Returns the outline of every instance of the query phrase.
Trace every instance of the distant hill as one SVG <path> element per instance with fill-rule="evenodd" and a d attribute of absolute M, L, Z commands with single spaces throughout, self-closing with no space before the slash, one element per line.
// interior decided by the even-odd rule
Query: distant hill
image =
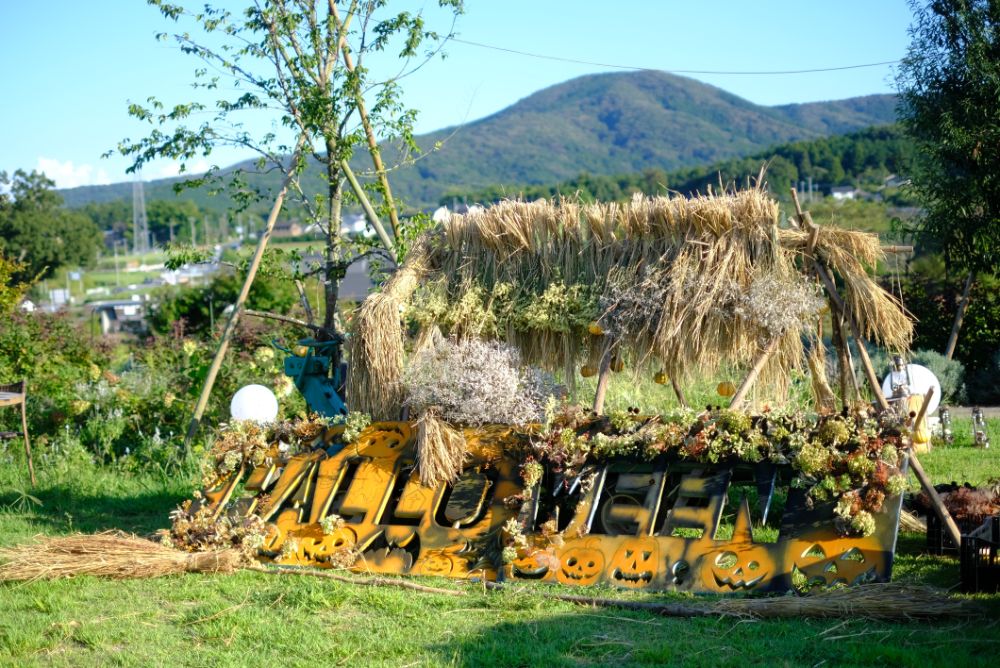
<path fill-rule="evenodd" d="M 550 198 L 559 195 L 607 201 L 628 199 L 634 193 L 661 194 L 668 190 L 688 195 L 735 184 L 744 185 L 748 177 L 756 177 L 764 164 L 768 164 L 765 179 L 778 199 L 789 198 L 789 188 L 810 181 L 819 192 L 827 192 L 834 186 L 850 186 L 880 190 L 890 175 L 907 175 L 914 148 L 913 142 L 895 125 L 868 128 L 857 132 L 777 145 L 744 157 L 730 158 L 705 165 L 669 170 L 650 168 L 624 174 L 601 175 L 584 172 L 571 179 L 549 184 L 497 185 L 471 190 L 453 189 L 443 193 L 442 204 L 455 199 L 471 202 L 488 203 L 515 196 L 527 199 Z"/>
<path fill-rule="evenodd" d="M 457 128 L 448 128 L 416 138 L 419 145 L 428 150 L 443 141 L 442 148 L 393 174 L 393 190 L 413 209 L 434 206 L 446 191 L 473 190 L 506 184 L 517 186 L 565 181 L 583 172 L 604 176 L 650 169 L 673 170 L 756 153 L 775 144 L 845 133 L 894 121 L 895 96 L 879 95 L 837 101 L 767 107 L 755 104 L 707 84 L 665 73 L 644 71 L 583 76 L 539 91 L 495 114 Z M 131 183 L 61 190 L 68 206 L 131 197 Z M 176 179 L 154 181 L 146 185 L 146 199 L 172 196 L 171 185 Z M 225 209 L 226 199 L 195 192 L 188 196 L 207 209 Z M 364 156 L 357 156 L 359 166 L 366 167 Z"/>

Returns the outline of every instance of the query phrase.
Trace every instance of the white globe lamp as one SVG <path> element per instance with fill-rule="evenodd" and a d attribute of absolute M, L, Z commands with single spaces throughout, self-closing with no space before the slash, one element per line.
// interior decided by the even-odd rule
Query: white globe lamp
<path fill-rule="evenodd" d="M 278 412 L 278 403 L 275 395 L 270 389 L 258 384 L 252 384 L 243 387 L 233 396 L 230 407 L 230 412 L 233 419 L 242 420 L 251 420 L 260 424 L 270 423 L 276 419 Z"/>

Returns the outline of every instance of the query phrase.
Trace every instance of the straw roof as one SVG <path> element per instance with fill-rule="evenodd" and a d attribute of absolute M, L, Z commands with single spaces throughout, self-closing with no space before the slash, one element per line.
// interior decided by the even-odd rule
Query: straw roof
<path fill-rule="evenodd" d="M 450 335 L 505 339 L 520 348 L 526 361 L 551 369 L 572 369 L 583 359 L 597 360 L 606 346 L 636 367 L 651 366 L 678 378 L 710 372 L 721 364 L 750 365 L 774 339 L 780 340 L 759 379 L 778 396 L 784 391 L 791 370 L 803 362 L 803 333 L 812 331 L 825 301 L 803 257 L 809 243 L 807 231 L 779 228 L 779 205 L 762 190 L 756 188 L 733 193 L 689 198 L 636 196 L 627 203 L 585 203 L 569 200 L 507 201 L 467 215 L 455 215 L 420 239 L 400 271 L 362 304 L 353 322 L 348 405 L 379 418 L 396 417 L 403 394 L 399 382 L 404 357 L 400 312 L 410 305 L 412 316 L 424 326 L 439 326 Z M 912 324 L 897 301 L 868 274 L 883 256 L 876 234 L 821 227 L 813 253 L 834 272 L 849 312 L 867 337 L 893 350 L 906 350 L 912 336 Z M 589 332 L 595 320 L 606 333 L 597 337 Z"/>

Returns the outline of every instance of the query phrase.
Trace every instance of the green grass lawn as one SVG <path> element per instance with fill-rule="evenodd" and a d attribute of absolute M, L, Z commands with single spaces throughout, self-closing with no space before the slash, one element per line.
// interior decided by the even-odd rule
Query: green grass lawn
<path fill-rule="evenodd" d="M 87 577 L 63 581 L 0 585 L 0 665 L 130 666 L 367 665 L 693 665 L 986 665 L 994 663 L 1000 637 L 998 596 L 982 596 L 990 613 L 973 620 L 944 620 L 933 623 L 876 623 L 861 619 L 758 621 L 728 618 L 669 619 L 642 612 L 582 607 L 545 598 L 552 586 L 514 585 L 501 592 L 487 592 L 451 581 L 424 579 L 427 584 L 466 591 L 461 597 L 349 585 L 331 581 L 245 572 L 232 575 L 183 575 L 152 580 L 112 581 Z M 27 489 L 17 457 L 0 471 L 0 545 L 18 544 L 37 534 L 60 534 L 117 528 L 142 534 L 167 525 L 167 513 L 191 493 L 194 475 L 131 475 L 104 469 L 41 469 L 37 489 Z M 893 579 L 953 589 L 959 581 L 956 559 L 922 554 L 923 535 L 903 534 L 900 539 Z M 925 455 L 925 467 L 935 480 L 948 480 L 966 471 L 979 483 L 1000 469 L 998 448 L 984 451 L 960 445 Z M 641 595 L 648 600 L 691 600 L 678 595 Z M 624 596 L 623 592 L 598 588 L 597 596 Z"/>

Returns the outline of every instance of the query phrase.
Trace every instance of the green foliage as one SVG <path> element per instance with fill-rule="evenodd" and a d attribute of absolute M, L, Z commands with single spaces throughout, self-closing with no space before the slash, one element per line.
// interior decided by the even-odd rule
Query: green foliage
<path fill-rule="evenodd" d="M 0 383 L 27 378 L 29 430 L 39 457 L 59 460 L 113 462 L 122 469 L 174 470 L 187 464 L 180 443 L 215 350 L 215 341 L 177 336 L 155 336 L 133 347 L 127 361 L 116 358 L 104 339 L 95 340 L 64 314 L 27 313 L 15 312 L 0 330 Z M 207 424 L 217 424 L 229 418 L 229 400 L 239 387 L 255 382 L 275 389 L 285 417 L 304 412 L 305 404 L 281 369 L 282 361 L 266 343 L 281 329 L 262 329 L 253 322 L 239 326 L 203 418 Z M 18 430 L 16 411 L 0 412 L 0 430 Z M 204 446 L 196 442 L 195 453 Z"/>
<path fill-rule="evenodd" d="M 24 268 L 23 264 L 6 257 L 0 251 L 0 319 L 6 319 L 21 302 L 32 285 L 28 282 L 24 282 L 14 277 L 23 274 Z"/>
<path fill-rule="evenodd" d="M 974 282 L 954 357 L 963 364 L 967 372 L 965 380 L 969 400 L 976 403 L 993 404 L 1000 402 L 1000 329 L 1000 279 L 981 273 Z M 942 350 L 949 337 L 964 281 L 960 278 L 946 275 L 935 265 L 934 258 L 922 258 L 914 263 L 914 271 L 902 282 L 905 305 L 920 324 L 915 331 L 914 349 Z"/>
<path fill-rule="evenodd" d="M 14 275 L 15 279 L 23 282 L 50 276 L 61 266 L 92 266 L 103 239 L 99 230 L 85 215 L 61 208 L 62 199 L 53 189 L 54 183 L 43 174 L 33 171 L 29 174 L 18 169 L 10 180 L 5 172 L 0 172 L 0 186 L 9 186 L 11 194 L 0 194 L 0 252 L 21 262 L 23 266 Z"/>
<path fill-rule="evenodd" d="M 1000 243 L 1000 107 L 997 103 L 1000 84 L 1000 11 L 995 0 L 936 0 L 924 6 L 912 1 L 916 21 L 911 31 L 912 42 L 901 65 L 897 81 L 900 91 L 899 117 L 904 128 L 916 143 L 912 183 L 925 212 L 917 229 L 921 242 L 930 249 L 940 249 L 949 266 L 996 274 Z"/>
<path fill-rule="evenodd" d="M 179 325 L 187 334 L 202 335 L 209 333 L 212 322 L 220 323 L 224 320 L 223 310 L 235 302 L 242 287 L 244 277 L 236 272 L 217 274 L 207 286 L 172 288 L 162 290 L 149 316 L 149 324 L 154 331 L 163 334 L 174 331 Z M 279 314 L 288 314 L 299 301 L 293 282 L 284 276 L 261 273 L 256 278 L 250 289 L 245 308 Z"/>
<path fill-rule="evenodd" d="M 584 173 L 573 179 L 558 184 L 528 185 L 520 188 L 498 185 L 472 191 L 452 190 L 441 197 L 441 203 L 450 203 L 453 197 L 474 201 L 491 202 L 518 194 L 530 199 L 578 194 L 585 199 L 606 201 L 627 199 L 636 192 L 652 195 L 674 190 L 686 195 L 735 184 L 742 187 L 749 178 L 756 177 L 766 162 L 767 166 L 766 180 L 777 197 L 786 199 L 789 187 L 810 178 L 821 188 L 849 184 L 881 189 L 883 179 L 891 174 L 907 173 L 912 151 L 912 141 L 895 126 L 882 126 L 844 135 L 778 145 L 745 157 L 713 162 L 707 165 L 664 171 L 661 167 L 611 176 L 602 176 Z"/>

